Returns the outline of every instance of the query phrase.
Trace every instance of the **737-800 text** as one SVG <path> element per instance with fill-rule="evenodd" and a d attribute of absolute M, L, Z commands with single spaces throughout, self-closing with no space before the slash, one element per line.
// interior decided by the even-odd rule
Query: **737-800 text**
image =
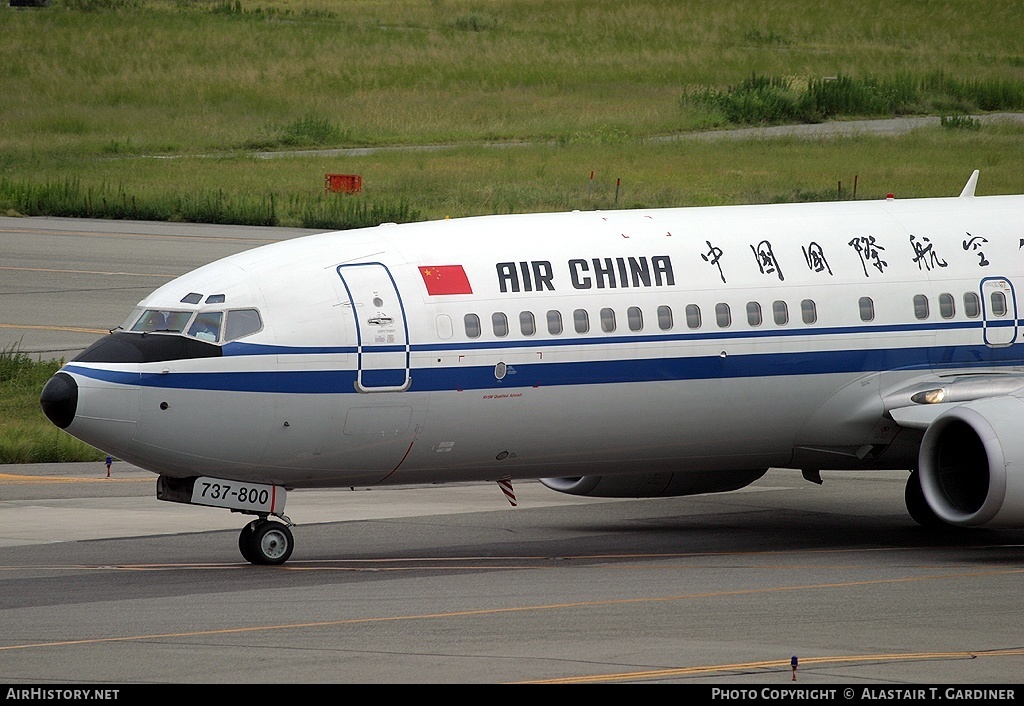
<path fill-rule="evenodd" d="M 265 505 L 269 500 L 269 491 L 264 488 L 249 488 L 240 485 L 237 489 L 231 485 L 218 483 L 202 482 L 200 496 L 205 499 L 223 499 L 232 498 L 236 499 L 241 503 Z"/>

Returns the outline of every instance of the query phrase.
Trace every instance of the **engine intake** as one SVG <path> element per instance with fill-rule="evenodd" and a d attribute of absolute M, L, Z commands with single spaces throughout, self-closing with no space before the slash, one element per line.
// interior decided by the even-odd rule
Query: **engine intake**
<path fill-rule="evenodd" d="M 1024 437 L 1021 422 L 1024 418 L 1024 399 L 1006 396 L 979 400 L 959 405 L 943 413 L 930 425 L 923 438 L 919 458 L 919 473 L 922 492 L 931 510 L 945 523 L 968 527 L 1015 528 L 1024 527 Z"/>

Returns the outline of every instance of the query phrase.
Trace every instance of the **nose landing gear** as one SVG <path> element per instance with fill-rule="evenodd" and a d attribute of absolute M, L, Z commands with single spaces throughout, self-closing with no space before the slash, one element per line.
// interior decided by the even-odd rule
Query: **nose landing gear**
<path fill-rule="evenodd" d="M 294 548 L 294 541 L 290 528 L 294 524 L 283 513 L 287 495 L 286 487 L 238 481 L 205 476 L 180 478 L 161 474 L 157 480 L 157 500 L 230 509 L 230 511 L 258 517 L 242 528 L 238 542 L 239 550 L 246 561 L 258 565 L 277 565 L 285 563 L 291 555 Z M 270 520 L 278 517 L 280 521 Z"/>
<path fill-rule="evenodd" d="M 294 546 L 294 539 L 288 525 L 281 522 L 273 521 L 265 518 L 261 518 L 248 523 L 241 531 L 239 537 L 239 550 L 245 560 L 256 565 L 279 565 L 285 563 L 292 553 Z"/>

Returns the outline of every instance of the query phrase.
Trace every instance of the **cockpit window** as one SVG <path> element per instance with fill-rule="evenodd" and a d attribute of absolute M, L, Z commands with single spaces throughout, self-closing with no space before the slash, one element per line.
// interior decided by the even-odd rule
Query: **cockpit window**
<path fill-rule="evenodd" d="M 193 312 L 183 311 L 175 311 L 151 309 L 145 311 L 130 330 L 138 332 L 168 332 L 179 333 L 183 331 Z"/>
<path fill-rule="evenodd" d="M 192 292 L 183 297 L 180 301 L 183 303 L 193 304 L 197 304 L 202 300 L 202 295 L 198 293 Z"/>
<path fill-rule="evenodd" d="M 213 342 L 218 342 L 220 338 L 221 323 L 223 318 L 223 312 L 217 311 L 208 311 L 197 314 L 188 331 L 188 335 L 203 340 Z"/>
<path fill-rule="evenodd" d="M 260 331 L 263 327 L 262 321 L 259 311 L 255 309 L 241 309 L 226 311 L 204 311 L 198 312 L 151 309 L 136 309 L 120 328 L 136 332 L 184 333 L 189 336 L 201 340 L 216 343 L 235 340 Z"/>
<path fill-rule="evenodd" d="M 142 314 L 144 310 L 141 308 L 136 307 L 121 325 L 116 328 L 122 330 L 130 330 Z"/>
<path fill-rule="evenodd" d="M 252 334 L 262 329 L 262 321 L 259 312 L 255 309 L 239 309 L 228 311 L 224 337 L 226 341 L 231 341 Z"/>

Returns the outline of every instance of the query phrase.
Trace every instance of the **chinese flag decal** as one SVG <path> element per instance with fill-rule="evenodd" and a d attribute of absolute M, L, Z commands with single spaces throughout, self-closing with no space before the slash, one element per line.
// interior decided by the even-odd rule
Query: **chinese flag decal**
<path fill-rule="evenodd" d="M 428 295 L 472 294 L 472 289 L 462 265 L 444 265 L 442 266 L 420 266 L 419 270 L 426 286 Z"/>

